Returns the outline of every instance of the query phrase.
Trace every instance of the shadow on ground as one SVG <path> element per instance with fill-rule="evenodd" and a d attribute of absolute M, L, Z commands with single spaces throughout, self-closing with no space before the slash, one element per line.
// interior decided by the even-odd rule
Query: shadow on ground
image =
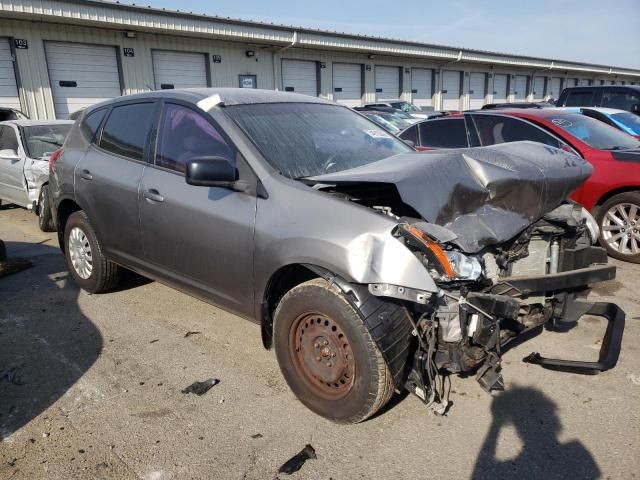
<path fill-rule="evenodd" d="M 515 387 L 496 396 L 491 406 L 493 421 L 477 459 L 472 480 L 508 478 L 533 479 L 570 478 L 590 479 L 601 478 L 601 473 L 593 457 L 580 441 L 574 440 L 562 444 L 558 437 L 562 429 L 556 404 L 538 390 L 527 387 Z M 504 460 L 498 458 L 498 441 L 504 434 L 504 429 L 509 426 L 513 427 L 521 443 L 521 448 L 517 457 Z"/>
<path fill-rule="evenodd" d="M 100 333 L 93 323 L 83 314 L 78 306 L 79 289 L 68 275 L 64 258 L 58 249 L 39 244 L 36 252 L 30 249 L 34 266 L 30 269 L 0 279 L 0 441 L 6 438 L 40 414 L 67 392 L 87 371 L 100 355 L 103 343 Z M 8 252 L 24 251 L 24 245 L 18 242 L 6 242 Z"/>

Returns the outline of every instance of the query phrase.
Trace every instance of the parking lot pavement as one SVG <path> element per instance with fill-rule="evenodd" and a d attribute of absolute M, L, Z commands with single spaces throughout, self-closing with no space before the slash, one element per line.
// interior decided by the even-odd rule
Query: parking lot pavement
<path fill-rule="evenodd" d="M 273 352 L 264 351 L 256 325 L 159 284 L 131 276 L 119 291 L 93 296 L 78 290 L 69 277 L 54 234 L 39 232 L 35 216 L 21 209 L 0 209 L 0 234 L 11 257 L 31 257 L 34 267 L 0 280 L 0 478 L 23 479 L 48 478 L 237 479 L 296 478 L 303 479 L 406 478 L 637 478 L 640 463 L 640 265 L 618 263 L 618 279 L 597 287 L 592 296 L 617 302 L 628 314 L 621 358 L 616 369 L 592 377 L 549 371 L 520 361 L 529 352 L 583 359 L 596 357 L 604 324 L 595 319 L 586 319 L 567 334 L 545 332 L 505 354 L 504 360 L 505 391 L 491 396 L 483 392 L 473 378 L 452 378 L 452 408 L 446 417 L 434 417 L 414 396 L 397 396 L 383 413 L 359 425 L 337 426 L 313 414 L 297 401 L 281 377 Z M 277 473 L 279 467 L 307 444 L 314 446 L 317 455 L 291 476 Z M 202 396 L 180 393 L 189 384 L 211 378 L 221 381 Z"/>

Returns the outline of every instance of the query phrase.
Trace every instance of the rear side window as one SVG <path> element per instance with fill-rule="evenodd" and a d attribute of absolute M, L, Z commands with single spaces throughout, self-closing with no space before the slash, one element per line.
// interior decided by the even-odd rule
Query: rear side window
<path fill-rule="evenodd" d="M 590 90 L 570 91 L 566 100 L 564 104 L 566 106 L 593 106 L 593 92 L 594 91 Z"/>
<path fill-rule="evenodd" d="M 436 120 L 423 122 L 419 124 L 420 134 L 420 145 L 425 147 L 446 148 L 467 148 L 468 144 L 464 119 L 461 118 L 457 119 L 450 119 Z"/>
<path fill-rule="evenodd" d="M 401 139 L 406 140 L 413 142 L 413 144 L 417 146 L 418 144 L 418 140 L 417 125 L 415 125 L 411 127 L 402 132 L 400 136 Z"/>
<path fill-rule="evenodd" d="M 232 149 L 211 123 L 200 114 L 186 107 L 174 104 L 165 104 L 161 118 L 157 143 L 156 165 L 165 168 L 185 173 L 187 162 L 197 157 L 210 156 L 222 157 L 235 166 L 235 156 Z"/>
<path fill-rule="evenodd" d="M 96 133 L 108 109 L 100 109 L 90 113 L 82 122 L 81 129 L 86 138 L 91 142 L 93 142 Z"/>
<path fill-rule="evenodd" d="M 506 116 L 477 114 L 479 115 L 471 115 L 481 144 L 482 146 L 486 146 L 518 141 L 532 141 L 542 143 L 557 148 L 561 148 L 564 144 L 555 137 L 541 129 L 522 120 Z"/>
<path fill-rule="evenodd" d="M 17 138 L 15 132 L 12 127 L 6 126 L 0 126 L 0 151 L 5 150 L 10 150 L 14 152 L 18 152 L 18 143 Z"/>
<path fill-rule="evenodd" d="M 635 104 L 640 104 L 640 95 L 629 92 L 619 91 L 607 91 L 603 92 L 601 104 L 604 107 L 630 111 L 632 106 Z"/>
<path fill-rule="evenodd" d="M 136 160 L 143 160 L 144 156 L 144 149 L 149 139 L 149 135 L 153 121 L 155 105 L 152 103 L 141 103 L 118 106 L 113 108 L 107 120 L 103 130 L 100 142 L 100 147 L 110 152 Z"/>

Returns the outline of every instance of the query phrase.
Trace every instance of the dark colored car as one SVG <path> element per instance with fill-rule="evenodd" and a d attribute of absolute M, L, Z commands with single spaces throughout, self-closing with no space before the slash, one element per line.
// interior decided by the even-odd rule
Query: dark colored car
<path fill-rule="evenodd" d="M 440 148 L 462 148 L 491 145 L 517 141 L 530 140 L 575 153 L 590 162 L 594 167 L 594 172 L 587 182 L 573 193 L 572 198 L 587 208 L 597 218 L 601 233 L 600 239 L 610 255 L 623 260 L 640 263 L 640 142 L 635 138 L 604 123 L 587 116 L 558 109 L 514 109 L 492 112 L 479 111 L 418 123 L 401 134 L 400 138 L 414 142 L 417 150 Z"/>
<path fill-rule="evenodd" d="M 486 104 L 482 106 L 481 110 L 497 110 L 501 109 L 522 108 L 526 109 L 531 108 L 537 109 L 542 108 L 547 108 L 555 106 L 554 104 L 547 102 L 516 102 L 512 103 L 502 103 Z"/>
<path fill-rule="evenodd" d="M 625 317 L 617 305 L 576 303 L 577 294 L 587 294 L 589 284 L 615 278 L 615 266 L 607 265 L 606 251 L 595 244 L 594 222 L 582 207 L 566 202 L 566 195 L 588 177 L 592 166 L 573 155 L 529 141 L 485 148 L 421 154 L 349 108 L 304 95 L 251 89 L 195 89 L 159 91 L 119 98 L 86 108 L 74 125 L 62 149 L 52 157 L 51 198 L 60 243 L 72 278 L 85 290 L 96 294 L 114 288 L 124 267 L 260 323 L 264 346 L 274 346 L 282 374 L 297 397 L 314 412 L 338 422 L 360 422 L 378 411 L 397 390 L 408 389 L 437 412 L 444 413 L 449 404 L 442 374 L 474 372 L 485 390 L 503 388 L 499 358 L 509 342 L 528 331 L 559 319 L 574 324 L 585 311 L 609 320 L 598 362 L 586 363 L 546 359 L 537 354 L 527 357 L 529 363 L 593 372 L 611 368 L 618 362 Z"/>
<path fill-rule="evenodd" d="M 603 107 L 612 108 L 629 111 L 634 113 L 640 115 L 640 86 L 630 85 L 602 85 L 600 86 L 591 86 L 569 87 L 564 89 L 556 103 L 557 107 Z"/>

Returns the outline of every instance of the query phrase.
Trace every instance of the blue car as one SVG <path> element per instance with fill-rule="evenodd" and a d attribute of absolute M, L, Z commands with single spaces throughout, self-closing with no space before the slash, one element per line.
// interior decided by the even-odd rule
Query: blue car
<path fill-rule="evenodd" d="M 561 110 L 579 113 L 594 118 L 640 139 L 640 116 L 624 110 L 600 107 L 565 107 Z"/>

